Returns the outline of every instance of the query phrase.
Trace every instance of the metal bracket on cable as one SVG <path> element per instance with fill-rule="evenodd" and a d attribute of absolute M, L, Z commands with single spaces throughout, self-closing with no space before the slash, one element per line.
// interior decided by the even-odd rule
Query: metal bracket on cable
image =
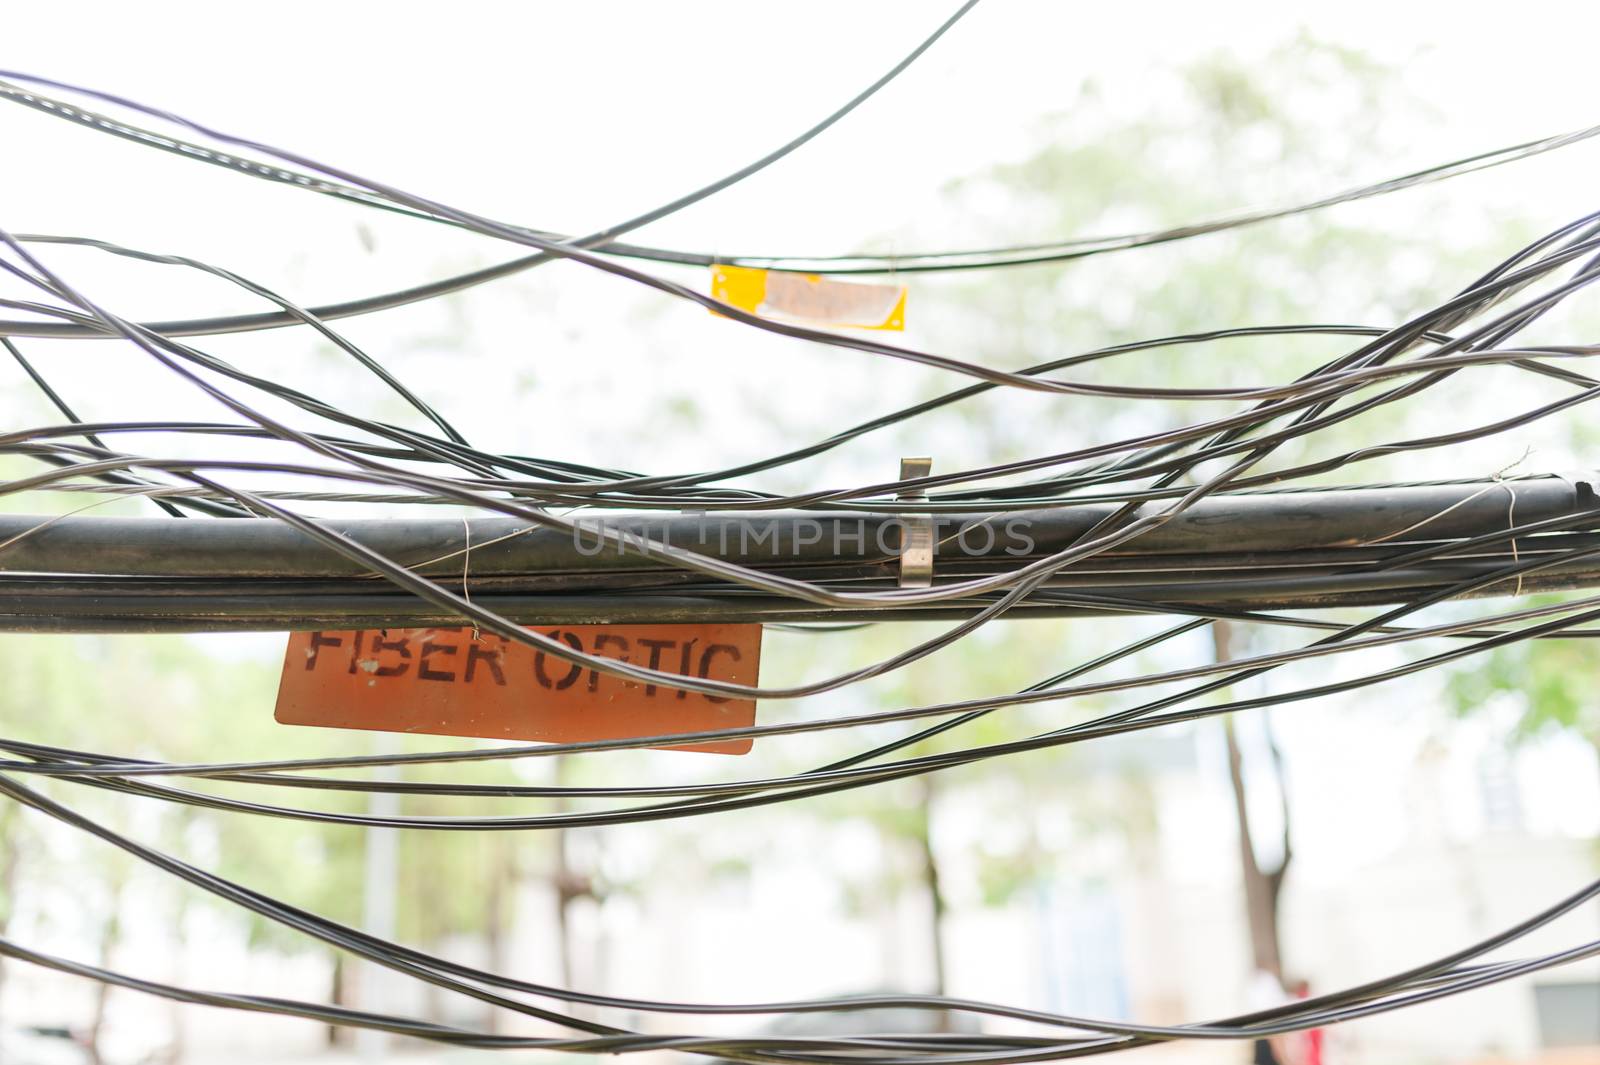
<path fill-rule="evenodd" d="M 912 515 L 903 514 L 898 517 L 901 524 L 901 542 L 899 586 L 903 588 L 926 588 L 932 585 L 934 554 L 934 522 L 931 514 Z M 902 458 L 900 468 L 900 481 L 929 476 L 933 459 L 927 457 Z M 921 489 L 902 490 L 896 497 L 902 501 L 926 501 L 926 491 Z"/>

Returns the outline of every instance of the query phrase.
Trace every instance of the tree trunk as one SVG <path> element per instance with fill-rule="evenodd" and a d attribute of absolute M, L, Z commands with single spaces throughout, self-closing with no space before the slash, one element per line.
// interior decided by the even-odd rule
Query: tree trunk
<path fill-rule="evenodd" d="M 5 935 L 14 912 L 19 861 L 21 824 L 16 802 L 8 802 L 0 813 L 0 936 Z M 0 998 L 2 998 L 7 971 L 5 963 L 0 962 Z"/>
<path fill-rule="evenodd" d="M 593 881 L 572 866 L 569 851 L 571 829 L 557 829 L 549 833 L 553 846 L 552 884 L 555 894 L 556 941 L 563 983 L 569 990 L 575 986 L 576 967 L 576 946 L 572 928 L 571 914 L 573 906 L 580 899 L 596 897 Z M 555 780 L 558 786 L 565 786 L 570 780 L 570 762 L 566 757 L 556 756 Z M 555 801 L 556 812 L 564 812 L 569 806 L 564 798 Z M 575 1006 L 574 1013 L 581 1016 L 584 1008 Z"/>
<path fill-rule="evenodd" d="M 942 889 L 939 864 L 932 842 L 932 808 L 937 789 L 932 774 L 924 774 L 918 778 L 921 783 L 921 815 L 915 840 L 921 861 L 921 873 L 930 908 L 929 940 L 933 974 L 932 993 L 942 997 L 946 992 L 947 978 L 943 931 L 947 906 Z"/>
<path fill-rule="evenodd" d="M 514 841 L 502 832 L 491 840 L 492 855 L 485 930 L 487 965 L 490 971 L 503 974 L 507 968 L 510 940 L 514 932 L 516 894 L 519 880 Z M 489 1005 L 488 1031 L 499 1033 L 502 1029 L 502 1010 Z"/>
<path fill-rule="evenodd" d="M 174 983 L 185 983 L 183 964 L 187 948 L 186 928 L 187 924 L 188 903 L 186 893 L 180 892 L 175 902 L 173 917 L 171 926 L 173 939 L 172 957 L 173 961 L 172 978 Z M 168 1065 L 176 1065 L 184 1059 L 186 1051 L 186 1038 L 184 1004 L 174 1001 L 169 1003 L 169 1037 L 166 1046 L 153 1060 L 163 1061 Z"/>
<path fill-rule="evenodd" d="M 344 952 L 335 948 L 331 952 L 332 964 L 331 968 L 329 1001 L 336 1006 L 349 1006 L 348 972 Z M 326 1040 L 328 1047 L 344 1047 L 353 1044 L 353 1030 L 332 1023 L 327 1029 Z"/>
<path fill-rule="evenodd" d="M 1268 732 L 1275 783 L 1282 809 L 1282 858 L 1274 868 L 1264 868 L 1256 853 L 1248 809 L 1247 792 L 1243 771 L 1243 758 L 1232 715 L 1222 718 L 1237 825 L 1240 862 L 1253 963 L 1256 969 L 1270 973 L 1283 985 L 1284 970 L 1279 921 L 1282 889 L 1291 858 L 1289 814 L 1281 753 Z M 1212 626 L 1215 660 L 1220 663 L 1231 660 L 1231 625 L 1218 619 Z"/>
<path fill-rule="evenodd" d="M 121 936 L 120 911 L 123 887 L 123 878 L 121 872 L 112 872 L 107 878 L 110 894 L 107 918 L 102 925 L 98 951 L 98 965 L 103 968 L 113 968 L 113 955 Z M 92 1065 L 100 1065 L 103 1060 L 100 1045 L 107 1016 L 111 984 L 96 981 L 94 988 L 93 1009 L 89 1026 L 85 1034 L 85 1050 Z"/>

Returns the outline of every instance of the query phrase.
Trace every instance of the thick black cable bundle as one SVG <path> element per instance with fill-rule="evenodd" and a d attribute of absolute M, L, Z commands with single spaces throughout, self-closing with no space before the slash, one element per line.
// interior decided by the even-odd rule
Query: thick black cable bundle
<path fill-rule="evenodd" d="M 947 355 L 762 319 L 623 261 L 700 265 L 718 262 L 829 273 L 987 269 L 1081 258 L 1193 237 L 1386 193 L 1527 157 L 1592 137 L 1600 127 L 1516 145 L 1300 204 L 1150 233 L 901 257 L 713 256 L 621 243 L 621 236 L 725 189 L 807 143 L 899 74 L 973 6 L 968 3 L 893 69 L 838 111 L 757 162 L 658 209 L 577 239 L 484 217 L 115 96 L 1 71 L 0 97 L 137 143 L 364 206 L 439 222 L 532 250 L 498 267 L 329 307 L 308 309 L 220 266 L 76 236 L 0 234 L 0 264 L 30 295 L 0 302 L 21 317 L 0 323 L 0 342 L 66 421 L 0 435 L 0 452 L 37 460 L 43 468 L 3 489 L 147 496 L 171 516 L 158 524 L 74 518 L 0 520 L 0 629 L 48 631 L 165 631 L 466 624 L 599 671 L 711 695 L 793 700 L 906 668 L 1000 616 L 1173 615 L 1173 626 L 1027 687 L 976 699 L 665 737 L 380 756 L 177 764 L 0 739 L 0 792 L 219 898 L 363 959 L 580 1034 L 565 1038 L 512 1037 L 309 1003 L 176 988 L 0 942 L 0 954 L 176 1000 L 298 1016 L 468 1046 L 617 1053 L 668 1048 L 751 1061 L 1010 1062 L 1075 1057 L 1164 1040 L 1257 1038 L 1398 1009 L 1600 953 L 1600 941 L 1510 962 L 1481 958 L 1600 896 L 1599 881 L 1492 939 L 1388 978 L 1268 1011 L 1175 1027 L 1114 1023 L 957 999 L 904 995 L 733 1005 L 626 1000 L 510 979 L 376 938 L 220 878 L 119 834 L 28 786 L 33 776 L 252 816 L 428 830 L 519 831 L 693 817 L 874 785 L 996 758 L 1374 685 L 1524 640 L 1590 638 L 1600 593 L 1439 623 L 1412 617 L 1443 601 L 1600 586 L 1600 499 L 1590 474 L 1306 491 L 1305 479 L 1378 457 L 1509 433 L 1600 397 L 1600 383 L 1574 367 L 1600 348 L 1518 344 L 1520 332 L 1598 276 L 1600 212 L 1538 238 L 1441 303 L 1393 327 L 1335 324 L 1243 327 L 1116 345 L 1005 372 Z M 641 473 L 483 450 L 329 322 L 456 291 L 562 258 L 709 308 L 752 328 L 970 377 L 966 386 L 760 461 L 694 472 Z M 896 481 L 778 495 L 725 483 L 787 466 L 995 388 L 1161 402 L 1227 401 L 1232 412 L 1163 431 L 1019 461 Z M 867 668 L 774 689 L 687 678 L 577 651 L 520 623 L 548 619 L 949 620 L 942 634 Z M 802 774 L 716 783 L 589 787 L 376 780 L 339 775 L 342 769 L 600 754 L 695 740 L 782 736 L 914 721 L 913 732 Z M 638 518 L 585 526 L 579 516 L 610 511 L 694 513 L 715 521 L 832 522 L 932 513 L 959 531 L 1028 514 L 1049 534 L 1021 558 L 991 551 L 942 567 L 932 588 L 899 588 L 894 551 L 825 552 L 786 563 L 689 549 Z M 230 422 L 81 422 L 22 348 L 30 337 L 122 340 L 231 411 Z M 1484 368 L 1509 367 L 1566 385 L 1562 399 L 1431 437 L 1382 441 L 1289 469 L 1259 469 L 1281 446 Z M 672 1015 L 822 1013 L 894 1007 L 964 1012 L 1036 1023 L 1043 1035 L 707 1036 L 630 1032 L 567 1014 L 562 1005 L 602 1006 Z M 1202 389 L 1094 383 L 1061 374 L 1139 351 L 1242 336 L 1344 336 L 1345 353 L 1295 380 Z M 424 432 L 362 418 L 311 392 L 237 368 L 183 339 L 291 325 L 312 327 L 419 412 L 434 428 Z M 221 277 L 275 307 L 265 313 L 142 324 L 122 318 L 49 265 L 48 247 L 65 244 Z M 1296 649 L 1113 681 L 1090 674 L 1218 619 L 1319 633 Z M 1127 709 L 1022 739 L 909 756 L 897 752 L 1008 707 L 1186 684 Z M 563 812 L 511 817 L 412 817 L 332 813 L 292 803 L 303 789 L 564 800 Z M 1441 638 L 1446 649 L 1370 674 L 1216 704 L 1202 697 L 1292 663 Z M 422 519 L 354 529 L 309 515 L 306 503 L 464 504 L 480 516 L 465 522 Z M 275 440 L 294 456 L 282 462 L 193 457 L 180 446 L 215 438 Z M 43 93 L 61 91 L 190 132 L 190 142 Z M 252 392 L 291 404 L 316 426 L 305 429 L 257 409 Z M 613 549 L 587 565 L 560 551 L 585 534 Z M 183 788 L 184 779 L 258 789 L 250 801 Z M 1328 605 L 1382 607 L 1354 625 L 1315 616 Z M 133 434 L 172 442 L 169 455 L 121 450 Z M 1271 524 L 1289 509 L 1323 524 Z M 163 554 L 158 542 L 175 535 L 194 549 Z"/>

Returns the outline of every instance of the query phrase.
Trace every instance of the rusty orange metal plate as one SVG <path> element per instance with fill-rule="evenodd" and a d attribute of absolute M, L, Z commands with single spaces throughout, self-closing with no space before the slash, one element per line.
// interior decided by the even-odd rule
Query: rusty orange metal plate
<path fill-rule="evenodd" d="M 276 704 L 275 720 L 284 724 L 560 743 L 646 736 L 750 726 L 756 717 L 753 700 L 717 697 L 636 682 L 585 667 L 490 634 L 454 628 L 297 632 L 290 636 Z M 758 678 L 762 626 L 753 624 L 601 625 L 533 629 L 577 650 L 681 675 L 754 685 Z M 753 745 L 749 738 L 711 743 L 677 745 L 678 749 L 743 755 Z"/>

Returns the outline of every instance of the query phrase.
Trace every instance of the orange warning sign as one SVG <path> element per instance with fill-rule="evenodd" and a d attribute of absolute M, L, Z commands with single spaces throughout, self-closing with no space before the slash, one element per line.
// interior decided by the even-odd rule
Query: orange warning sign
<path fill-rule="evenodd" d="M 628 680 L 489 634 L 454 628 L 295 632 L 289 640 L 274 716 L 279 723 L 369 730 L 557 742 L 576 742 L 751 726 L 756 714 L 753 700 L 712 696 Z M 755 685 L 759 670 L 761 626 L 753 624 L 600 625 L 534 629 L 576 650 L 685 676 Z M 747 739 L 682 745 L 675 748 L 743 755 L 753 743 Z"/>

